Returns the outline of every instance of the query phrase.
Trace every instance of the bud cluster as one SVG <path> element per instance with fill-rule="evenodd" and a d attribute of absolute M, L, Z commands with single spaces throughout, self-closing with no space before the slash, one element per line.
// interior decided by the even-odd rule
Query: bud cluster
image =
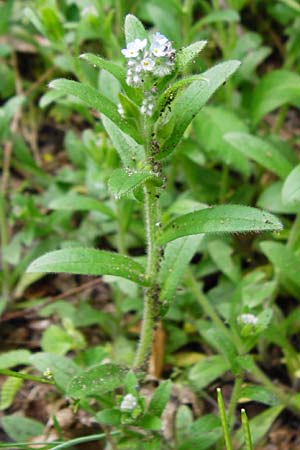
<path fill-rule="evenodd" d="M 171 73 L 174 69 L 174 60 L 175 52 L 170 41 L 165 36 L 158 32 L 152 36 L 150 46 L 147 39 L 136 39 L 128 44 L 126 48 L 122 50 L 122 54 L 128 59 L 127 66 L 127 72 L 126 83 L 131 86 L 138 87 L 142 85 L 142 77 L 150 73 L 157 77 L 163 77 Z"/>

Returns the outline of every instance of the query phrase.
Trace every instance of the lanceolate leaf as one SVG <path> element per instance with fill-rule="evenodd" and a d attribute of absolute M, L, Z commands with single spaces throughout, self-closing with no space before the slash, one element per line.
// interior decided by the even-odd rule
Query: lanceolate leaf
<path fill-rule="evenodd" d="M 299 267 L 300 265 L 300 256 L 295 254 L 292 249 L 283 244 L 278 242 L 269 241 L 265 241 L 260 244 L 262 251 L 272 263 L 279 272 L 282 277 L 288 280 L 293 283 L 298 287 L 300 287 Z"/>
<path fill-rule="evenodd" d="M 135 40 L 136 39 L 143 39 L 147 38 L 147 34 L 145 29 L 142 23 L 134 15 L 128 14 L 125 19 L 125 26 L 124 24 L 126 42 L 127 44 Z"/>
<path fill-rule="evenodd" d="M 177 67 L 179 71 L 183 70 L 186 65 L 187 65 L 194 60 L 205 46 L 207 43 L 206 39 L 202 41 L 198 41 L 188 46 L 183 48 L 177 52 L 176 61 Z"/>
<path fill-rule="evenodd" d="M 173 127 L 170 128 L 171 133 L 161 145 L 161 150 L 158 156 L 159 159 L 169 155 L 169 154 L 173 152 L 182 137 L 185 130 L 192 120 L 197 114 L 217 89 L 236 71 L 240 64 L 240 61 L 232 60 L 217 65 L 202 74 L 203 79 L 197 80 L 191 83 L 184 91 L 179 93 L 171 104 L 171 111 L 168 120 L 173 122 Z"/>
<path fill-rule="evenodd" d="M 263 77 L 256 87 L 252 99 L 252 114 L 253 120 L 256 124 L 263 116 L 284 104 L 288 104 L 299 105 L 300 101 L 300 76 L 294 72 L 278 69 L 280 70 L 273 70 Z"/>
<path fill-rule="evenodd" d="M 159 244 L 164 244 L 183 236 L 205 233 L 230 233 L 275 230 L 282 230 L 282 223 L 274 216 L 268 213 L 255 208 L 239 205 L 221 205 L 196 211 L 177 218 L 172 221 L 165 227 L 159 240 Z"/>
<path fill-rule="evenodd" d="M 177 287 L 184 275 L 185 270 L 197 250 L 202 237 L 203 236 L 190 236 L 188 237 L 184 237 L 173 242 L 168 243 L 165 250 L 160 272 L 160 283 L 161 287 L 160 296 L 164 311 L 168 310 L 168 306 L 173 297 Z"/>
<path fill-rule="evenodd" d="M 67 95 L 72 95 L 78 98 L 89 106 L 95 109 L 110 119 L 125 133 L 131 136 L 135 141 L 140 142 L 140 138 L 137 132 L 133 126 L 124 120 L 117 110 L 117 106 L 107 98 L 101 94 L 100 94 L 98 90 L 88 85 L 76 81 L 64 79 L 55 79 L 49 85 L 49 87 L 61 91 Z"/>
<path fill-rule="evenodd" d="M 84 371 L 82 374 L 73 378 L 70 382 L 67 392 L 70 397 L 75 398 L 83 398 L 91 396 L 100 396 L 117 388 L 124 384 L 126 373 L 125 369 L 113 364 L 101 364 Z"/>
<path fill-rule="evenodd" d="M 282 200 L 285 205 L 296 205 L 300 206 L 300 164 L 294 168 L 285 181 L 283 186 L 282 193 Z"/>
<path fill-rule="evenodd" d="M 119 197 L 126 194 L 139 186 L 149 179 L 152 179 L 158 182 L 158 178 L 151 172 L 138 171 L 134 170 L 116 169 L 111 176 L 108 183 L 110 191 L 117 197 Z"/>
<path fill-rule="evenodd" d="M 102 121 L 103 125 L 111 140 L 115 148 L 119 155 L 122 162 L 125 167 L 132 168 L 136 166 L 136 161 L 143 159 L 144 155 L 144 149 L 142 145 L 136 143 L 136 141 L 122 131 L 110 120 L 107 117 L 103 116 Z"/>
<path fill-rule="evenodd" d="M 113 219 L 115 216 L 112 210 L 107 206 L 101 202 L 94 198 L 73 193 L 71 194 L 60 197 L 54 200 L 49 204 L 49 208 L 56 210 L 84 211 L 90 211 L 92 210 L 100 212 L 105 215 Z"/>
<path fill-rule="evenodd" d="M 170 397 L 171 391 L 171 381 L 169 380 L 165 380 L 167 381 L 162 382 L 159 386 L 155 391 L 149 405 L 148 412 L 148 413 L 153 415 L 154 416 L 160 417 L 162 414 Z"/>
<path fill-rule="evenodd" d="M 234 132 L 232 133 L 227 133 L 225 136 L 226 141 L 228 142 L 239 151 L 265 168 L 271 171 L 280 177 L 285 178 L 292 169 L 292 165 L 280 152 L 275 146 L 265 140 L 251 135 L 247 133 Z"/>
<path fill-rule="evenodd" d="M 202 109 L 202 110 L 197 116 L 193 124 L 195 131 L 200 143 L 203 145 L 208 155 L 218 159 L 233 167 L 240 172 L 249 175 L 250 171 L 250 165 L 245 155 L 240 152 L 224 139 L 224 134 L 234 132 L 247 132 L 248 128 L 240 118 L 232 112 L 222 107 L 217 107 L 209 106 Z"/>
<path fill-rule="evenodd" d="M 41 272 L 45 273 L 52 272 L 56 273 L 61 272 L 86 275 L 113 275 L 122 277 L 130 280 L 142 285 L 147 285 L 143 267 L 131 258 L 115 253 L 88 248 L 66 248 L 45 254 L 31 263 L 26 272 Z"/>
<path fill-rule="evenodd" d="M 126 76 L 126 72 L 124 68 L 115 63 L 93 54 L 87 53 L 83 53 L 85 54 L 80 55 L 80 58 L 86 61 L 90 64 L 101 69 L 103 69 L 109 72 L 110 73 L 119 81 L 123 88 L 127 86 L 128 86 L 125 81 Z"/>

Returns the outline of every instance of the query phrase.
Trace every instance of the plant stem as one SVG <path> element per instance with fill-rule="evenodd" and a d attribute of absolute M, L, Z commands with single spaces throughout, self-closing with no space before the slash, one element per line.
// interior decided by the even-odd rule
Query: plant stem
<path fill-rule="evenodd" d="M 228 419 L 229 425 L 233 425 L 233 419 L 236 406 L 239 397 L 242 384 L 243 380 L 242 374 L 238 374 L 235 379 L 235 381 L 230 401 L 228 408 Z"/>
<path fill-rule="evenodd" d="M 145 220 L 147 240 L 147 275 L 150 281 L 150 286 L 145 290 L 143 320 L 142 328 L 139 345 L 134 364 L 134 367 L 141 367 L 146 363 L 149 356 L 153 338 L 155 322 L 156 321 L 157 297 L 156 277 L 158 269 L 158 257 L 159 259 L 158 249 L 155 242 L 156 232 L 156 225 L 158 218 L 158 208 L 156 194 L 156 189 L 150 181 L 145 183 L 144 191 L 145 201 Z"/>
<path fill-rule="evenodd" d="M 288 111 L 288 105 L 284 105 L 279 111 L 279 112 L 274 123 L 272 131 L 276 134 L 278 134 L 281 129 L 286 117 L 286 115 Z"/>
<path fill-rule="evenodd" d="M 251 435 L 248 418 L 247 417 L 245 409 L 242 409 L 241 412 L 242 426 L 244 438 L 245 446 L 245 450 L 253 450 L 252 443 Z"/>
<path fill-rule="evenodd" d="M 224 440 L 225 440 L 226 450 L 233 450 L 232 444 L 231 442 L 230 431 L 228 423 L 228 419 L 227 419 L 226 414 L 222 393 L 220 388 L 217 389 L 217 390 L 217 396 L 219 411 L 220 416 L 222 425 Z"/>
<path fill-rule="evenodd" d="M 9 266 L 5 260 L 4 253 L 5 248 L 8 243 L 8 227 L 6 213 L 6 204 L 4 195 L 0 194 L 0 217 L 1 239 L 2 271 L 2 298 L 0 302 L 0 316 L 4 310 L 9 302 L 11 297 L 10 290 L 10 277 Z"/>

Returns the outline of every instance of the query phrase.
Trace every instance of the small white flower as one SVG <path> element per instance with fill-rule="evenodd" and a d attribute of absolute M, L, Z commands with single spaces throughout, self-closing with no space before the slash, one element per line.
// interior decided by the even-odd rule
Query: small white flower
<path fill-rule="evenodd" d="M 142 40 L 138 39 L 135 39 L 135 40 L 129 43 L 128 42 L 127 48 L 121 50 L 122 54 L 127 58 L 136 58 L 139 54 L 139 52 L 145 48 L 147 44 L 147 39 Z"/>
<path fill-rule="evenodd" d="M 152 39 L 153 43 L 155 40 L 158 44 L 163 45 L 167 43 L 168 42 L 168 38 L 162 34 L 158 32 L 157 32 L 153 35 Z"/>
<path fill-rule="evenodd" d="M 150 58 L 145 58 L 141 61 L 141 65 L 144 71 L 152 71 L 155 65 L 155 62 Z"/>
<path fill-rule="evenodd" d="M 158 57 L 164 57 L 169 55 L 172 50 L 172 46 L 170 41 L 163 35 L 160 33 L 156 33 L 153 35 L 152 42 L 150 48 L 151 53 L 155 56 Z"/>
<path fill-rule="evenodd" d="M 256 325 L 258 321 L 257 317 L 254 315 L 250 313 L 244 313 L 246 314 L 242 314 L 238 317 L 238 321 L 239 323 L 247 325 L 247 324 Z"/>
<path fill-rule="evenodd" d="M 138 75 L 134 75 L 133 78 L 133 82 L 135 85 L 139 85 L 141 82 L 141 80 L 139 76 Z"/>
<path fill-rule="evenodd" d="M 128 412 L 132 411 L 136 408 L 137 404 L 137 399 L 131 394 L 127 394 L 123 399 L 121 404 L 120 406 L 120 410 L 123 412 Z"/>

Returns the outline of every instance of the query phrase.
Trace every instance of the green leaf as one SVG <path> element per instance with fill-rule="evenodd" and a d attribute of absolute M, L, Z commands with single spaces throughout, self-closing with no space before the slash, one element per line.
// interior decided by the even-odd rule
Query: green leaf
<path fill-rule="evenodd" d="M 136 39 L 143 39 L 147 38 L 147 34 L 145 29 L 142 23 L 133 15 L 129 14 L 125 17 L 125 21 L 124 28 L 126 41 L 127 45 Z"/>
<path fill-rule="evenodd" d="M 239 151 L 265 168 L 273 172 L 281 178 L 285 178 L 292 169 L 292 165 L 281 153 L 275 146 L 265 140 L 246 133 L 227 133 L 224 137 L 227 142 L 228 142 Z"/>
<path fill-rule="evenodd" d="M 204 108 L 196 117 L 194 123 L 194 127 L 198 140 L 203 145 L 209 157 L 211 155 L 214 160 L 216 159 L 220 160 L 233 167 L 240 172 L 249 175 L 250 171 L 250 166 L 248 160 L 242 153 L 238 152 L 234 146 L 224 139 L 224 134 L 231 132 L 248 132 L 248 127 L 240 119 L 239 117 L 232 112 L 220 107 L 209 106 Z"/>
<path fill-rule="evenodd" d="M 171 221 L 163 230 L 162 234 L 158 240 L 159 244 L 164 244 L 183 236 L 204 233 L 226 233 L 267 231 L 274 230 L 282 230 L 282 223 L 274 216 L 269 213 L 251 207 L 240 205 L 221 205 L 196 211 L 192 213 L 186 214 Z"/>
<path fill-rule="evenodd" d="M 188 406 L 183 404 L 184 405 L 180 405 L 176 412 L 175 427 L 176 442 L 178 446 L 179 445 L 183 443 L 187 440 L 193 420 L 193 415 L 192 411 Z"/>
<path fill-rule="evenodd" d="M 297 73 L 288 71 L 288 70 L 279 69 L 271 71 L 260 80 L 254 91 L 252 98 L 252 116 L 254 123 L 257 123 L 264 115 L 285 104 L 291 104 L 299 107 L 300 97 L 300 77 Z"/>
<path fill-rule="evenodd" d="M 236 264 L 231 256 L 233 252 L 233 250 L 229 245 L 224 242 L 220 240 L 215 240 L 208 243 L 208 250 L 212 259 L 218 268 L 220 270 L 234 282 L 238 282 L 240 275 L 239 266 Z"/>
<path fill-rule="evenodd" d="M 10 437 L 12 439 L 17 442 L 20 441 L 26 441 L 32 438 L 43 434 L 44 429 L 44 425 L 36 420 L 21 416 L 17 414 L 9 415 L 1 418 L 1 424 L 4 430 Z"/>
<path fill-rule="evenodd" d="M 221 355 L 213 355 L 215 356 L 210 356 L 202 360 L 195 364 L 189 372 L 188 377 L 189 380 L 193 386 L 197 391 L 201 390 L 221 376 L 222 374 L 230 368 L 229 362 Z"/>
<path fill-rule="evenodd" d="M 232 60 L 217 65 L 202 74 L 203 79 L 197 80 L 193 82 L 182 92 L 178 93 L 171 105 L 171 113 L 169 114 L 169 118 L 173 123 L 174 125 L 169 136 L 161 145 L 161 149 L 158 155 L 159 160 L 173 152 L 183 135 L 186 128 L 212 95 L 237 69 L 241 65 L 239 61 Z M 161 119 L 166 121 L 166 118 Z"/>
<path fill-rule="evenodd" d="M 90 107 L 95 109 L 107 117 L 113 122 L 125 133 L 129 135 L 137 142 L 142 142 L 135 128 L 124 119 L 122 117 L 119 113 L 116 105 L 107 98 L 101 94 L 100 94 L 98 90 L 88 85 L 76 81 L 64 79 L 55 79 L 49 85 L 48 87 L 61 91 L 66 95 L 72 95 L 79 99 Z"/>
<path fill-rule="evenodd" d="M 270 408 L 259 414 L 249 421 L 250 431 L 254 447 L 258 444 L 260 440 L 264 438 L 272 424 L 285 407 L 281 405 L 282 406 L 277 406 Z M 236 434 L 235 439 L 239 447 L 243 445 L 244 438 L 243 437 L 242 428 Z"/>
<path fill-rule="evenodd" d="M 126 370 L 114 364 L 104 364 L 98 365 L 84 371 L 78 376 L 76 376 L 71 380 L 67 390 L 68 395 L 73 398 L 85 398 L 91 396 L 100 396 L 108 392 L 110 392 L 124 384 L 124 379 L 126 374 Z"/>
<path fill-rule="evenodd" d="M 136 425 L 146 430 L 149 430 L 160 431 L 162 427 L 162 425 L 161 421 L 158 417 L 150 415 L 151 414 L 145 414 L 145 415 L 138 420 L 137 419 Z"/>
<path fill-rule="evenodd" d="M 198 419 L 191 425 L 189 435 L 186 441 L 180 446 L 178 450 L 204 450 L 210 448 L 220 439 L 221 435 L 221 424 L 219 418 L 212 414 L 208 414 Z"/>
<path fill-rule="evenodd" d="M 15 396 L 22 386 L 24 381 L 20 378 L 12 377 L 8 377 L 4 382 L 2 385 L 1 390 L 0 406 L 0 410 L 4 410 L 10 407 L 12 404 L 14 400 Z"/>
<path fill-rule="evenodd" d="M 70 359 L 62 356 L 43 352 L 39 352 L 32 355 L 30 359 L 30 363 L 38 370 L 42 373 L 49 369 L 53 375 L 55 383 L 61 390 L 65 392 L 70 379 L 77 375 L 81 372 L 81 368 L 77 365 Z"/>
<path fill-rule="evenodd" d="M 103 69 L 110 73 L 118 80 L 122 87 L 124 89 L 128 88 L 128 86 L 125 81 L 126 77 L 126 70 L 121 66 L 115 63 L 93 54 L 88 53 L 80 54 L 80 58 L 86 61 L 94 67 L 99 67 L 97 68 Z"/>
<path fill-rule="evenodd" d="M 136 143 L 134 139 L 124 133 L 110 120 L 103 115 L 102 120 L 103 125 L 111 140 L 115 148 L 119 155 L 122 162 L 125 167 L 134 168 L 136 165 L 136 161 L 141 161 L 144 157 L 144 150 L 143 146 Z"/>
<path fill-rule="evenodd" d="M 177 52 L 176 57 L 176 61 L 177 67 L 180 72 L 191 62 L 196 59 L 199 53 L 200 53 L 207 43 L 207 42 L 208 41 L 204 40 L 202 41 L 198 41 L 194 43 L 193 43 L 187 47 L 184 47 Z"/>
<path fill-rule="evenodd" d="M 212 12 L 208 14 L 202 19 L 200 19 L 199 24 L 198 22 L 197 27 L 201 25 L 204 25 L 214 23 L 226 22 L 231 23 L 240 21 L 240 17 L 238 13 L 234 10 L 228 9 L 224 10 L 221 10 Z"/>
<path fill-rule="evenodd" d="M 25 365 L 29 363 L 29 359 L 31 354 L 28 350 L 14 350 L 6 352 L 0 354 L 0 369 L 6 369 L 14 367 L 20 365 Z"/>
<path fill-rule="evenodd" d="M 173 242 L 168 243 L 165 250 L 159 276 L 161 289 L 160 294 L 160 299 L 162 303 L 164 312 L 166 312 L 170 303 L 181 280 L 184 275 L 185 270 L 194 255 L 197 251 L 203 236 L 191 236 L 189 237 L 184 237 Z"/>
<path fill-rule="evenodd" d="M 67 248 L 47 253 L 34 261 L 28 267 L 27 272 L 57 273 L 62 272 L 86 275 L 110 275 L 119 276 L 128 279 L 144 286 L 148 284 L 144 274 L 144 270 L 142 266 L 132 259 L 128 257 L 115 253 L 89 248 L 79 248 Z"/>
<path fill-rule="evenodd" d="M 72 337 L 64 330 L 60 327 L 56 325 L 52 324 L 44 332 L 41 341 L 41 347 L 43 351 L 60 355 L 64 355 L 70 350 L 74 348 L 74 341 Z"/>
<path fill-rule="evenodd" d="M 169 400 L 171 393 L 171 389 L 172 385 L 170 380 L 165 380 L 167 381 L 163 381 L 155 391 L 151 399 L 148 409 L 148 413 L 154 416 L 161 417 L 162 414 Z"/>
<path fill-rule="evenodd" d="M 285 245 L 281 243 L 270 241 L 265 241 L 260 243 L 262 251 L 272 263 L 282 276 L 293 283 L 298 287 L 300 287 L 299 267 L 300 265 L 300 256 L 295 254 L 292 250 Z"/>
<path fill-rule="evenodd" d="M 41 9 L 40 14 L 45 32 L 45 33 L 49 40 L 58 43 L 62 40 L 64 35 L 64 31 L 58 15 L 57 10 L 48 6 L 45 6 Z"/>
<path fill-rule="evenodd" d="M 140 171 L 128 169 L 116 169 L 110 177 L 108 182 L 108 186 L 113 195 L 114 195 L 118 198 L 128 193 L 134 189 L 144 184 L 148 180 L 159 181 L 158 177 L 151 172 L 144 171 Z"/>
<path fill-rule="evenodd" d="M 263 209 L 265 209 L 273 213 L 288 214 L 296 213 L 300 211 L 300 206 L 294 205 L 287 205 L 283 204 L 282 197 L 282 193 L 283 181 L 278 181 L 271 184 L 266 189 L 262 191 L 257 201 L 257 206 Z"/>
<path fill-rule="evenodd" d="M 111 218 L 115 218 L 113 211 L 107 206 L 95 198 L 77 194 L 75 193 L 72 193 L 59 197 L 50 202 L 49 207 L 51 209 L 58 210 L 81 211 L 92 211 L 92 210 L 100 212 L 106 216 Z"/>
<path fill-rule="evenodd" d="M 262 386 L 254 385 L 249 385 L 242 387 L 242 388 L 239 395 L 240 399 L 240 401 L 244 402 L 249 400 L 265 404 L 271 406 L 276 406 L 280 404 L 280 400 L 276 397 L 275 398 L 274 394 Z"/>
<path fill-rule="evenodd" d="M 282 190 L 282 201 L 284 205 L 294 206 L 295 205 L 300 206 L 300 164 L 294 168 L 288 176 L 284 183 Z"/>
<path fill-rule="evenodd" d="M 104 409 L 104 410 L 97 413 L 95 417 L 96 421 L 103 425 L 118 426 L 121 424 L 121 413 L 120 409 L 114 408 L 110 408 L 112 409 Z"/>

